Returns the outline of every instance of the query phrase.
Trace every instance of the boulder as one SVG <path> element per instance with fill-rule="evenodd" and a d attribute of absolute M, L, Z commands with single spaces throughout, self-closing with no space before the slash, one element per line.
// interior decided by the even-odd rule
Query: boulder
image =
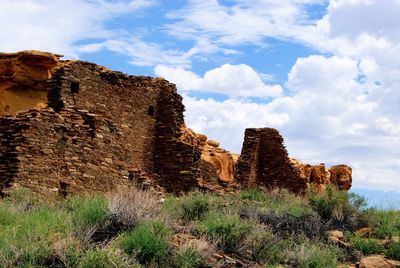
<path fill-rule="evenodd" d="M 400 262 L 398 261 L 390 260 L 381 255 L 376 255 L 372 256 L 368 256 L 361 259 L 359 266 L 361 268 L 391 268 L 398 267 L 400 266 Z"/>
<path fill-rule="evenodd" d="M 60 55 L 55 55 L 50 53 L 31 50 L 32 51 L 23 51 L 16 53 L 0 53 L 0 81 L 9 80 L 15 83 L 20 84 L 27 85 L 31 85 L 38 81 L 44 81 L 50 78 L 53 70 L 58 64 L 59 62 Z"/>
<path fill-rule="evenodd" d="M 59 65 L 59 60 L 60 56 L 49 53 L 37 51 L 23 51 L 16 53 L 0 53 L 0 115 L 12 114 L 21 111 L 31 109 L 40 109 L 46 107 L 47 100 L 46 81 L 51 78 L 55 68 Z"/>
<path fill-rule="evenodd" d="M 212 140 L 208 140 L 206 141 L 207 145 L 208 145 L 212 147 L 219 147 L 220 145 L 220 143 L 216 141 Z"/>
<path fill-rule="evenodd" d="M 231 182 L 234 180 L 235 168 L 235 162 L 233 157 L 231 153 L 223 149 L 217 147 L 211 146 L 207 143 L 203 147 L 202 155 L 201 156 L 203 169 L 202 167 L 202 176 L 204 180 L 209 181 L 215 181 L 215 179 L 222 182 Z"/>
<path fill-rule="evenodd" d="M 334 166 L 333 166 L 329 169 L 330 173 L 330 182 L 334 185 L 340 190 L 348 190 L 351 188 L 352 182 L 352 170 L 349 166 L 345 165 L 336 165 Z"/>

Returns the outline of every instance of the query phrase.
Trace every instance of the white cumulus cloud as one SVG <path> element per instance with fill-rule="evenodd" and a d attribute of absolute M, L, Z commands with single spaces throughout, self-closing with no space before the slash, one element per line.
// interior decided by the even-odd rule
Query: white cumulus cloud
<path fill-rule="evenodd" d="M 197 91 L 218 93 L 233 97 L 276 97 L 281 95 L 283 91 L 282 87 L 279 85 L 271 85 L 265 84 L 262 80 L 261 75 L 256 72 L 253 68 L 245 64 L 234 65 L 228 64 L 224 64 L 224 65 L 206 72 L 203 77 L 200 77 L 196 74 L 180 67 L 176 68 L 160 65 L 155 68 L 156 75 L 161 76 L 178 85 L 178 88 L 184 91 Z"/>

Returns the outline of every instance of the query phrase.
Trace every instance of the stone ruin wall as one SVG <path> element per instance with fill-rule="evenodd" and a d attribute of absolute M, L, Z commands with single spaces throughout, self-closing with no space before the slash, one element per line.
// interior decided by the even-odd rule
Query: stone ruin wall
<path fill-rule="evenodd" d="M 177 93 L 175 85 L 163 79 L 140 76 L 129 76 L 119 72 L 114 72 L 95 64 L 79 61 L 59 61 L 59 56 L 41 52 L 29 51 L 15 54 L 0 54 L 0 193 L 5 194 L 14 187 L 27 187 L 43 195 L 62 195 L 95 191 L 108 191 L 116 187 L 144 181 L 156 182 L 168 191 L 177 193 L 195 188 L 221 189 L 226 186 L 245 187 L 260 185 L 271 187 L 283 187 L 298 193 L 305 193 L 312 185 L 321 192 L 327 184 L 334 184 L 338 189 L 347 190 L 351 187 L 351 168 L 342 164 L 328 169 L 322 164 L 317 166 L 306 165 L 289 157 L 278 130 L 268 128 L 258 129 L 246 129 L 242 151 L 240 157 L 219 147 L 219 143 L 208 139 L 205 135 L 196 133 L 185 126 L 183 115 L 184 109 L 181 96 Z"/>
<path fill-rule="evenodd" d="M 332 185 L 341 190 L 349 190 L 352 182 L 352 172 L 351 168 L 345 165 L 332 166 L 329 170 L 324 164 L 314 166 L 302 163 L 295 159 L 290 159 L 283 143 L 283 139 L 277 130 L 270 128 L 252 128 L 246 130 L 241 154 L 237 162 L 237 178 L 240 183 L 248 187 L 260 185 L 271 187 L 280 187 L 288 189 L 293 192 L 302 194 L 309 190 L 320 192 L 324 191 L 327 185 Z"/>
<path fill-rule="evenodd" d="M 13 186 L 23 186 L 45 195 L 52 193 L 64 195 L 68 193 L 78 193 L 90 191 L 107 191 L 121 185 L 127 185 L 150 177 L 161 182 L 172 191 L 186 190 L 196 185 L 199 174 L 199 161 L 201 153 L 197 147 L 182 140 L 181 124 L 183 123 L 183 105 L 174 85 L 163 79 L 155 79 L 148 77 L 129 76 L 107 70 L 103 67 L 88 62 L 64 62 L 54 70 L 52 78 L 45 81 L 49 107 L 44 108 L 30 107 L 31 109 L 12 115 L 0 117 L 0 192 L 4 193 Z"/>

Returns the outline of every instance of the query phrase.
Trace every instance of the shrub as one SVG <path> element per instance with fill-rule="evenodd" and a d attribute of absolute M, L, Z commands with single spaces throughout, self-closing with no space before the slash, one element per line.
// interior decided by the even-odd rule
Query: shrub
<path fill-rule="evenodd" d="M 149 264 L 152 260 L 156 259 L 160 259 L 166 257 L 168 253 L 168 238 L 170 231 L 163 223 L 154 221 L 155 222 L 149 222 L 138 225 L 134 230 L 127 234 L 122 235 L 121 240 L 121 247 L 126 253 L 131 255 L 135 255 L 138 261 L 143 264 Z"/>
<path fill-rule="evenodd" d="M 0 203 L 0 226 L 6 226 L 11 225 L 16 221 L 18 216 L 17 215 L 16 211 L 11 208 L 10 207 Z"/>
<path fill-rule="evenodd" d="M 342 258 L 342 254 L 338 248 L 330 246 L 326 246 L 322 244 L 318 244 L 308 241 L 309 242 L 294 245 L 290 250 L 286 251 L 287 262 L 293 267 L 308 268 L 310 267 L 315 268 L 333 268 L 338 266 L 339 262 Z"/>
<path fill-rule="evenodd" d="M 202 231 L 209 236 L 214 239 L 219 239 L 221 245 L 225 250 L 230 251 L 236 251 L 239 244 L 243 239 L 251 230 L 251 225 L 241 220 L 239 216 L 235 215 L 227 215 L 214 213 L 208 215 L 202 222 L 199 227 L 199 230 Z"/>
<path fill-rule="evenodd" d="M 394 236 L 400 236 L 400 212 L 392 210 L 379 210 L 375 208 L 371 208 L 362 212 L 361 215 L 365 225 L 372 227 L 375 236 L 380 239 L 390 239 Z"/>
<path fill-rule="evenodd" d="M 262 202 L 266 200 L 266 195 L 258 188 L 249 188 L 251 189 L 244 190 L 239 193 L 239 198 L 243 200 L 248 200 L 253 201 Z"/>
<path fill-rule="evenodd" d="M 69 200 L 72 211 L 73 220 L 78 229 L 87 229 L 104 225 L 109 216 L 109 213 L 106 198 L 97 195 L 92 197 L 86 198 L 77 197 Z"/>
<path fill-rule="evenodd" d="M 209 211 L 210 207 L 209 200 L 210 197 L 206 195 L 199 192 L 195 192 L 181 198 L 178 203 L 178 207 L 180 214 L 180 218 L 186 221 L 199 220 L 203 218 L 205 214 Z"/>
<path fill-rule="evenodd" d="M 350 237 L 350 242 L 353 247 L 354 248 L 360 251 L 365 254 L 378 254 L 383 252 L 384 251 L 384 247 L 378 243 L 378 241 L 374 239 L 370 239 L 357 237 L 352 237 L 351 239 Z"/>
<path fill-rule="evenodd" d="M 285 249 L 284 241 L 276 236 L 268 229 L 262 226 L 257 226 L 259 227 L 253 229 L 246 239 L 245 245 L 247 250 L 251 253 L 251 258 L 255 261 L 260 263 L 272 265 L 277 264 L 284 258 L 282 254 L 284 247 Z"/>
<path fill-rule="evenodd" d="M 296 217 L 299 217 L 303 215 L 309 214 L 313 211 L 307 203 L 305 199 L 292 193 L 285 189 L 275 188 L 266 193 L 266 197 L 267 197 L 263 203 L 263 210 L 272 212 L 276 214 L 289 214 Z"/>
<path fill-rule="evenodd" d="M 109 199 L 109 206 L 110 212 L 118 222 L 129 228 L 137 225 L 146 221 L 152 220 L 159 214 L 160 210 L 160 203 L 153 192 L 140 190 L 132 186 L 131 188 L 118 191 L 118 192 Z"/>
<path fill-rule="evenodd" d="M 190 268 L 199 267 L 199 266 L 201 262 L 201 255 L 195 247 L 184 247 L 175 252 L 174 259 L 173 257 L 175 267 L 184 268 Z"/>
<path fill-rule="evenodd" d="M 309 196 L 309 202 L 311 206 L 321 217 L 325 221 L 330 222 L 333 228 L 348 228 L 352 229 L 357 227 L 357 220 L 360 209 L 364 207 L 366 203 L 364 198 L 358 195 L 353 193 L 349 193 L 345 191 L 339 191 L 330 186 L 329 185 L 324 193 L 311 193 Z"/>
<path fill-rule="evenodd" d="M 388 244 L 385 252 L 385 256 L 392 259 L 399 260 L 400 260 L 400 242 L 393 242 L 389 244 Z"/>
<path fill-rule="evenodd" d="M 259 213 L 258 217 L 260 222 L 267 225 L 271 226 L 273 233 L 283 237 L 290 237 L 294 235 L 304 235 L 308 238 L 313 239 L 318 239 L 321 237 L 325 236 L 325 232 L 327 231 L 327 227 L 322 221 L 319 215 L 314 212 L 310 214 L 297 217 L 290 214 L 284 214 L 282 215 L 267 211 L 269 212 Z"/>
<path fill-rule="evenodd" d="M 19 214 L 12 225 L 0 226 L 0 263 L 6 266 L 39 266 L 43 264 L 47 258 L 51 257 L 52 253 L 51 244 L 56 240 L 62 239 L 70 230 L 70 218 L 64 213 L 46 208 L 38 209 L 31 211 L 27 211 Z"/>
<path fill-rule="evenodd" d="M 127 267 L 132 267 L 123 257 L 119 256 L 113 251 L 104 249 L 97 248 L 95 249 L 90 249 L 86 251 L 79 261 L 78 268 L 103 268 L 116 267 L 120 268 Z"/>

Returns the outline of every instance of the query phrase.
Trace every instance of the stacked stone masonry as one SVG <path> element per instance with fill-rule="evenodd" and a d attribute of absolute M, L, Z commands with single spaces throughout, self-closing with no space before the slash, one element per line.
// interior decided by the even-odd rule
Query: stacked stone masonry
<path fill-rule="evenodd" d="M 310 166 L 289 158 L 281 137 L 275 129 L 247 129 L 240 157 L 219 147 L 219 143 L 208 139 L 205 135 L 195 133 L 185 126 L 183 115 L 185 108 L 175 86 L 164 79 L 141 76 L 131 76 L 118 72 L 111 71 L 99 65 L 80 61 L 59 61 L 60 56 L 36 51 L 27 51 L 13 54 L 0 53 L 0 194 L 4 195 L 16 187 L 26 187 L 42 195 L 66 196 L 71 193 L 82 193 L 95 191 L 106 192 L 118 187 L 144 181 L 156 182 L 170 192 L 182 192 L 212 184 L 234 185 L 238 182 L 244 187 L 260 185 L 285 187 L 295 192 L 302 193 L 310 188 L 311 183 L 317 183 L 322 189 L 325 184 L 333 183 L 337 188 L 347 190 L 351 185 L 351 169 L 344 165 L 332 167 L 329 171 L 325 166 Z"/>
<path fill-rule="evenodd" d="M 314 166 L 302 163 L 295 159 L 290 159 L 286 149 L 283 144 L 283 139 L 277 130 L 270 128 L 246 129 L 244 141 L 241 154 L 237 162 L 237 178 L 240 183 L 249 187 L 261 185 L 273 188 L 276 187 L 286 188 L 294 192 L 302 194 L 310 190 L 318 192 L 324 191 L 327 185 L 331 185 L 340 190 L 349 190 L 352 182 L 352 172 L 351 168 L 345 165 L 332 166 L 329 170 L 324 164 Z"/>

